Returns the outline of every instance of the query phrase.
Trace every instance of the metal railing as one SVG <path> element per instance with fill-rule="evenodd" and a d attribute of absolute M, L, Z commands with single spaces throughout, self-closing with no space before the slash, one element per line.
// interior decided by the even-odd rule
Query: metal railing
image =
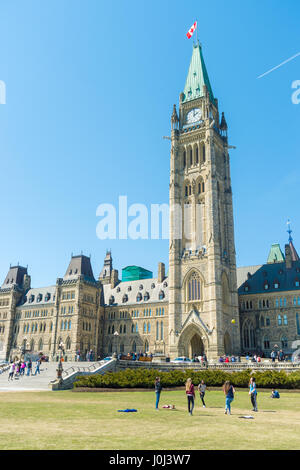
<path fill-rule="evenodd" d="M 87 373 L 91 372 L 91 373 L 103 366 L 106 362 L 107 361 L 101 361 L 94 363 L 89 366 L 72 366 L 65 370 L 63 370 L 62 375 L 63 378 L 67 378 L 69 376 L 74 374 L 75 373 Z"/>
<path fill-rule="evenodd" d="M 170 362 L 155 362 L 133 361 L 119 360 L 116 366 L 121 369 L 126 368 L 153 368 L 157 369 L 190 370 L 245 370 L 249 369 L 266 370 L 274 369 L 285 370 L 293 369 L 300 370 L 300 364 L 291 362 L 263 362 L 259 363 L 247 362 L 238 362 L 226 363 L 210 362 L 205 365 L 195 362 L 174 363 Z"/>

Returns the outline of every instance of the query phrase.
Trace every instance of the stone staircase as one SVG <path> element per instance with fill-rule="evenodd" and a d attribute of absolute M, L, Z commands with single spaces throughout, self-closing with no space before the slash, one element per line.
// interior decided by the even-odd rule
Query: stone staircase
<path fill-rule="evenodd" d="M 93 363 L 80 364 L 76 363 L 63 371 L 61 380 L 57 379 L 50 382 L 49 386 L 54 390 L 60 390 L 71 389 L 76 378 L 80 376 L 83 376 L 99 374 L 102 375 L 108 372 L 116 371 L 117 360 L 114 358 L 108 361 L 101 361 Z"/>
<path fill-rule="evenodd" d="M 89 362 L 63 362 L 63 368 L 62 379 L 60 382 L 60 386 L 58 386 L 57 374 L 58 362 L 43 362 L 40 368 L 40 374 L 28 376 L 26 374 L 23 376 L 15 378 L 11 381 L 8 381 L 8 368 L 1 373 L 0 374 L 0 392 L 15 391 L 43 391 L 67 389 L 71 388 L 74 381 L 77 376 L 84 375 L 102 374 L 115 369 L 116 359 L 109 360 L 111 361 Z M 33 372 L 35 371 L 35 367 L 33 367 Z"/>

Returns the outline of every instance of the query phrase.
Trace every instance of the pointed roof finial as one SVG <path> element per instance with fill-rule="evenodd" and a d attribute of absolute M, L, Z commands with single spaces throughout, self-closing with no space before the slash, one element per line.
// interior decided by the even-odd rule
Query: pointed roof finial
<path fill-rule="evenodd" d="M 288 219 L 287 223 L 288 227 L 288 230 L 287 231 L 289 235 L 289 244 L 292 261 L 299 261 L 300 259 L 298 254 L 295 248 L 293 243 L 293 239 L 291 235 L 292 232 L 291 227 L 291 223 L 289 219 Z"/>
<path fill-rule="evenodd" d="M 291 236 L 292 231 L 291 229 L 291 225 L 290 225 L 291 223 L 289 218 L 287 222 L 288 228 L 288 230 L 287 231 L 289 235 L 289 242 L 292 242 L 293 240 Z"/>

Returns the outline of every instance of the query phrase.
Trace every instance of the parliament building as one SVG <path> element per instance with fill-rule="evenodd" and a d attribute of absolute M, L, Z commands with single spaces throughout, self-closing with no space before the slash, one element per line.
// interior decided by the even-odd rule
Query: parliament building
<path fill-rule="evenodd" d="M 269 256 L 264 265 L 236 268 L 229 148 L 225 115 L 219 113 L 218 101 L 213 92 L 204 61 L 201 45 L 197 42 L 194 46 L 184 89 L 180 95 L 178 111 L 175 104 L 171 118 L 171 135 L 169 201 L 170 212 L 169 265 L 167 274 L 164 263 L 158 263 L 157 275 L 141 267 L 128 265 L 120 274 L 113 266 L 112 253 L 107 251 L 101 272 L 95 278 L 90 258 L 83 255 L 72 256 L 65 274 L 49 287 L 32 287 L 28 268 L 11 265 L 0 289 L 0 360 L 7 360 L 25 353 L 42 353 L 52 360 L 58 360 L 59 348 L 63 343 L 66 360 L 74 360 L 78 350 L 83 360 L 90 350 L 94 359 L 115 353 L 144 352 L 174 357 L 205 354 L 212 360 L 224 354 L 262 353 L 268 356 L 273 348 L 283 349 L 289 355 L 292 351 L 292 344 L 300 338 L 300 261 L 292 240 L 291 234 L 283 252 L 278 244 L 272 245 Z"/>

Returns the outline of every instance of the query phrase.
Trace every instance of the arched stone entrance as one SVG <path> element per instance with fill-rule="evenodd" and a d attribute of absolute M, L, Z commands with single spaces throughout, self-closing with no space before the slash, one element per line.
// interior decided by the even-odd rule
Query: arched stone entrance
<path fill-rule="evenodd" d="M 204 351 L 204 347 L 203 343 L 199 334 L 194 334 L 190 342 L 189 349 L 189 357 L 192 358 L 196 355 L 196 356 L 203 355 Z"/>
<path fill-rule="evenodd" d="M 206 338 L 204 334 L 201 330 L 200 326 L 193 324 L 189 324 L 184 330 L 181 334 L 178 343 L 178 355 L 187 357 L 192 358 L 196 355 L 196 356 L 203 355 L 207 348 L 207 342 Z"/>

